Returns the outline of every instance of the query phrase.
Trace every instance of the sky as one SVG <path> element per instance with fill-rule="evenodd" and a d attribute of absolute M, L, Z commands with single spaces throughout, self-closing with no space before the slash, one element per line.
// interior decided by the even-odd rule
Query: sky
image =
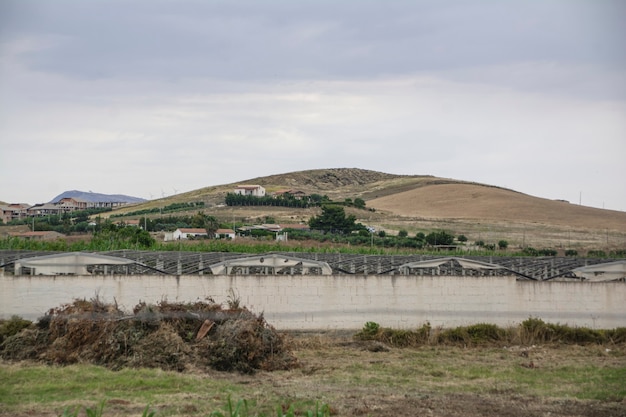
<path fill-rule="evenodd" d="M 149 199 L 270 175 L 319 168 L 360 168 L 395 174 L 431 175 L 509 188 L 529 195 L 626 212 L 626 2 L 619 0 L 544 0 L 540 1 L 402 0 L 176 0 L 1 0 L 0 5 L 0 202 L 45 203 L 68 189 L 127 195 Z"/>

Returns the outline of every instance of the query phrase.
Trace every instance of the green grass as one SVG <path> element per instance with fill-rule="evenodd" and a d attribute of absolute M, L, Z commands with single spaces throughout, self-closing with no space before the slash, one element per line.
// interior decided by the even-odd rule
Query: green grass
<path fill-rule="evenodd" d="M 238 387 L 232 384 L 202 378 L 197 376 L 166 372 L 152 369 L 125 369 L 118 371 L 112 371 L 101 367 L 86 365 L 75 365 L 63 367 L 36 365 L 18 366 L 0 366 L 0 403 L 9 409 L 16 408 L 24 404 L 42 405 L 59 411 L 69 405 L 81 405 L 85 406 L 105 400 L 122 398 L 127 401 L 139 405 L 151 404 L 167 396 L 176 396 L 180 393 L 220 398 L 238 392 Z"/>
<path fill-rule="evenodd" d="M 0 362 L 0 416 L 47 414 L 63 415 L 64 410 L 78 410 L 81 417 L 88 408 L 94 410 L 105 400 L 103 416 L 140 415 L 147 405 L 160 417 L 189 415 L 210 416 L 228 415 L 228 402 L 230 398 L 231 410 L 245 399 L 248 409 L 238 416 L 277 416 L 280 408 L 284 415 L 308 415 L 322 403 L 341 411 L 338 415 L 350 415 L 356 398 L 367 398 L 368 403 L 395 396 L 442 396 L 456 394 L 483 396 L 501 395 L 550 400 L 569 398 L 607 402 L 621 402 L 626 396 L 626 347 L 614 346 L 608 350 L 602 346 L 571 346 L 557 345 L 532 348 L 528 356 L 520 355 L 520 348 L 439 346 L 424 346 L 417 348 L 393 348 L 386 352 L 371 352 L 360 348 L 332 345 L 296 350 L 302 368 L 289 371 L 261 372 L 253 376 L 227 373 L 180 373 L 149 369 L 124 369 L 117 371 L 90 365 L 52 366 L 37 364 Z M 530 360 L 536 365 L 531 368 L 526 366 Z"/>

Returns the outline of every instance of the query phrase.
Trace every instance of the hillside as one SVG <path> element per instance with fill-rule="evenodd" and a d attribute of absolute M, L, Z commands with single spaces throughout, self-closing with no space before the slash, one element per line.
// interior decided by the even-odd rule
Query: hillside
<path fill-rule="evenodd" d="M 240 221 L 255 222 L 269 215 L 281 222 L 306 221 L 316 213 L 316 209 L 295 209 L 272 207 L 223 207 L 224 197 L 238 184 L 259 184 L 266 188 L 268 193 L 286 189 L 300 190 L 308 194 L 322 194 L 336 200 L 360 197 L 366 201 L 367 206 L 377 211 L 350 210 L 361 222 L 392 233 L 402 229 L 412 233 L 440 229 L 448 230 L 456 234 L 465 234 L 469 239 L 490 242 L 506 239 L 513 245 L 530 245 L 560 247 L 589 247 L 626 248 L 626 213 L 593 208 L 535 197 L 499 187 L 425 175 L 397 175 L 354 168 L 339 168 L 301 171 L 256 178 L 240 182 L 208 187 L 162 199 L 154 200 L 118 211 L 122 212 L 146 208 L 161 207 L 178 202 L 202 201 L 206 202 L 206 212 L 222 219 L 232 219 L 236 216 Z"/>
<path fill-rule="evenodd" d="M 605 229 L 626 232 L 626 213 L 617 211 L 606 210 L 576 205 L 565 202 L 540 198 L 504 189 L 477 184 L 459 183 L 431 183 L 421 186 L 368 201 L 368 206 L 401 216 L 437 219 L 450 219 L 524 223 L 533 223 L 595 229 Z"/>

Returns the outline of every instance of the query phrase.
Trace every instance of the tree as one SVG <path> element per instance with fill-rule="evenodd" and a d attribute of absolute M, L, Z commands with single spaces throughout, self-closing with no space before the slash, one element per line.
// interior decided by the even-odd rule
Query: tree
<path fill-rule="evenodd" d="M 322 208 L 322 213 L 318 216 L 312 217 L 309 221 L 309 226 L 313 229 L 321 230 L 326 232 L 335 233 L 340 233 L 345 234 L 360 229 L 363 225 L 356 225 L 356 216 L 352 215 L 346 216 L 344 208 L 336 205 L 324 205 Z"/>
<path fill-rule="evenodd" d="M 454 240 L 454 236 L 444 231 L 439 231 L 437 232 L 432 232 L 425 237 L 426 242 L 431 245 L 451 245 Z"/>
<path fill-rule="evenodd" d="M 361 198 L 355 198 L 353 203 L 354 207 L 361 209 L 365 209 L 366 204 L 364 200 Z"/>
<path fill-rule="evenodd" d="M 408 236 L 408 232 L 405 230 L 400 230 L 398 233 L 398 237 L 402 238 L 406 238 Z"/>
<path fill-rule="evenodd" d="M 498 246 L 500 250 L 504 250 L 507 249 L 508 245 L 508 242 L 505 240 L 501 240 L 498 242 Z"/>

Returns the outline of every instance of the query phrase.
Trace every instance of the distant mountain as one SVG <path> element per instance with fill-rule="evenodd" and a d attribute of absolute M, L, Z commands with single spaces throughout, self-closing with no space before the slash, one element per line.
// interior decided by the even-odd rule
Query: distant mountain
<path fill-rule="evenodd" d="M 113 202 L 136 203 L 146 202 L 146 199 L 118 194 L 112 195 L 74 190 L 70 191 L 66 191 L 60 194 L 50 201 L 50 203 L 56 203 L 65 198 L 77 198 L 84 201 L 96 203 L 97 202 Z"/>

